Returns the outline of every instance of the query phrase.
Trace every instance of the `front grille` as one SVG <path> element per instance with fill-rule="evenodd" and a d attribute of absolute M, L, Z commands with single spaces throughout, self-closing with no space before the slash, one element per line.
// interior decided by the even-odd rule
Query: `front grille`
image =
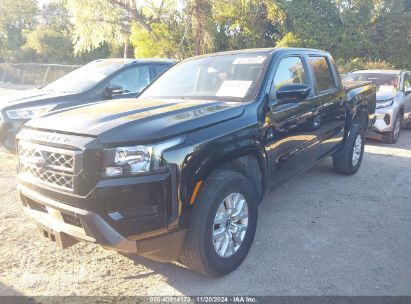
<path fill-rule="evenodd" d="M 72 151 L 59 149 L 55 149 L 51 147 L 34 144 L 22 141 L 20 141 L 18 145 L 19 167 L 20 174 L 34 180 L 67 190 L 73 190 L 74 178 L 74 154 Z"/>

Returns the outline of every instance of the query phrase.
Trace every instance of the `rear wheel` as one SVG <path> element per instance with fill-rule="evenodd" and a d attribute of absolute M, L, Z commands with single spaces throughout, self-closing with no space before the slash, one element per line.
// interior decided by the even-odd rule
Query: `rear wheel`
<path fill-rule="evenodd" d="M 338 173 L 346 175 L 351 175 L 355 174 L 358 170 L 362 162 L 364 150 L 364 131 L 362 125 L 358 124 L 354 124 L 351 128 L 349 135 L 345 142 L 342 150 L 336 153 L 333 157 L 333 164 L 334 170 Z"/>
<path fill-rule="evenodd" d="M 207 180 L 201 189 L 193 208 L 184 248 L 180 259 L 182 263 L 193 270 L 209 276 L 222 276 L 236 269 L 246 257 L 253 241 L 256 229 L 258 209 L 258 196 L 251 182 L 242 174 L 231 171 L 216 170 Z"/>

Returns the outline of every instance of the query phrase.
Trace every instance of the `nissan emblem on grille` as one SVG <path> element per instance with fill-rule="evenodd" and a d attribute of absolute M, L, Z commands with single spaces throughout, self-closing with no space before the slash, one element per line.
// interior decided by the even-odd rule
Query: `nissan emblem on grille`
<path fill-rule="evenodd" d="M 20 141 L 18 145 L 19 165 L 20 173 L 28 179 L 32 179 L 55 186 L 69 190 L 73 190 L 74 160 L 74 155 L 67 150 L 67 153 L 59 151 L 57 152 L 52 148 L 26 142 Z"/>

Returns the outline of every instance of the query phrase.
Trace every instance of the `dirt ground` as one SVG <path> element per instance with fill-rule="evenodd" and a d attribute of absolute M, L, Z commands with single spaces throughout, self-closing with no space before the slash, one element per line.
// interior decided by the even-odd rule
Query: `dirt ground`
<path fill-rule="evenodd" d="M 238 270 L 222 278 L 216 279 L 203 277 L 176 264 L 162 264 L 135 257 L 127 257 L 92 244 L 80 243 L 63 251 L 47 240 L 40 237 L 36 229 L 35 222 L 23 213 L 16 188 L 15 169 L 15 158 L 0 153 L 0 295 L 216 295 L 411 295 L 411 131 L 404 131 L 397 145 L 385 145 L 373 142 L 367 145 L 364 160 L 360 171 L 353 177 L 341 176 L 333 173 L 331 159 L 326 160 L 307 172 L 295 178 L 274 192 L 268 194 L 261 205 L 255 242 L 247 258 Z"/>

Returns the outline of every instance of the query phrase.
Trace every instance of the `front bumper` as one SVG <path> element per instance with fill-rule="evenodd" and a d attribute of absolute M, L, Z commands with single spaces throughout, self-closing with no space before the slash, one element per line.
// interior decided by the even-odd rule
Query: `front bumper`
<path fill-rule="evenodd" d="M 376 120 L 372 128 L 371 129 L 371 133 L 385 133 L 390 132 L 392 131 L 394 126 L 395 120 L 398 114 L 399 108 L 398 106 L 394 106 L 385 108 L 377 109 L 376 112 Z"/>
<path fill-rule="evenodd" d="M 115 220 L 108 216 L 109 212 L 96 211 L 62 203 L 56 199 L 39 192 L 40 188 L 26 186 L 20 181 L 20 190 L 21 198 L 25 211 L 38 222 L 43 235 L 54 241 L 64 248 L 81 241 L 96 243 L 106 248 L 127 253 L 135 253 L 153 260 L 164 262 L 177 260 L 183 245 L 186 231 L 182 229 L 168 229 L 165 221 L 163 225 L 157 225 L 155 230 L 153 224 L 159 224 L 158 218 L 154 215 L 147 217 L 124 218 Z M 136 205 L 136 198 L 127 196 L 127 185 L 122 185 L 123 195 L 116 191 L 115 185 L 108 186 L 102 194 L 107 196 L 110 192 L 111 206 L 109 210 L 116 212 L 124 212 L 119 206 L 124 202 L 124 195 L 130 199 L 128 203 Z M 90 195 L 103 198 L 96 192 Z M 108 202 L 100 201 L 104 204 Z M 162 212 L 160 217 L 164 215 Z"/>
<path fill-rule="evenodd" d="M 181 204 L 177 194 L 179 173 L 177 166 L 171 163 L 164 170 L 142 175 L 107 179 L 101 178 L 102 146 L 98 138 L 48 132 L 28 129 L 23 129 L 17 137 L 22 142 L 18 144 L 19 154 L 19 171 L 18 178 L 22 202 L 28 213 L 36 219 L 41 226 L 44 235 L 61 243 L 70 243 L 74 240 L 82 240 L 96 243 L 118 251 L 134 253 L 159 261 L 171 261 L 178 258 L 184 239 L 186 225 L 180 224 Z"/>

